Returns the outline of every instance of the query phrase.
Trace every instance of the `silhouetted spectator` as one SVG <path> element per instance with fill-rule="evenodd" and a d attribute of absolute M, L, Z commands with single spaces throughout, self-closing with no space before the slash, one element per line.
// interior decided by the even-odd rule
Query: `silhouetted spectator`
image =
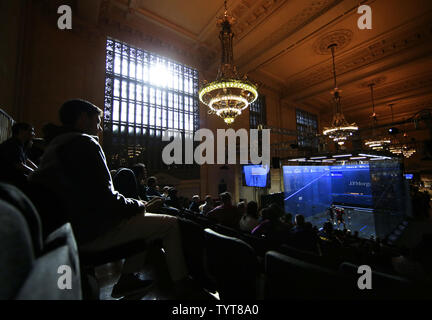
<path fill-rule="evenodd" d="M 287 238 L 290 229 L 288 225 L 287 225 L 281 221 L 281 217 L 283 213 L 277 205 L 271 206 L 267 208 L 262 209 L 261 214 L 262 221 L 252 230 L 251 234 L 261 237 L 265 237 L 274 244 L 279 245 L 287 242 Z"/>
<path fill-rule="evenodd" d="M 240 215 L 241 213 L 242 217 L 245 213 L 246 215 L 246 208 L 247 210 L 246 203 L 244 201 L 240 201 L 237 205 L 237 209 Z"/>
<path fill-rule="evenodd" d="M 199 195 L 195 195 L 192 197 L 192 201 L 189 207 L 189 210 L 195 213 L 199 213 L 200 198 Z"/>
<path fill-rule="evenodd" d="M 0 180 L 7 182 L 16 186 L 21 189 L 25 189 L 27 184 L 27 177 L 38 167 L 28 158 L 27 151 L 28 147 L 30 146 L 35 135 L 33 127 L 27 123 L 15 123 L 12 127 L 12 137 L 4 142 L 0 145 Z"/>
<path fill-rule="evenodd" d="M 232 205 L 232 198 L 230 192 L 225 192 L 219 195 L 223 204 L 215 208 L 208 213 L 208 217 L 212 220 L 216 221 L 216 222 L 227 226 L 233 228 L 237 229 L 239 228 L 238 224 L 241 217 L 236 207 Z"/>
<path fill-rule="evenodd" d="M 135 175 L 133 171 L 127 168 L 120 168 L 112 178 L 114 187 L 118 191 L 127 198 L 139 199 L 138 189 L 136 180 Z"/>
<path fill-rule="evenodd" d="M 40 167 L 31 175 L 30 180 L 48 189 L 53 190 L 65 208 L 58 208 L 59 214 L 64 213 L 72 225 L 80 250 L 91 252 L 103 251 L 119 245 L 140 240 L 150 242 L 158 239 L 162 240 L 167 258 L 168 268 L 172 279 L 182 287 L 186 287 L 187 279 L 187 270 L 183 254 L 179 226 L 176 218 L 165 215 L 145 213 L 145 206 L 143 202 L 130 198 L 126 198 L 114 189 L 111 176 L 107 166 L 106 159 L 97 137 L 100 126 L 102 111 L 94 105 L 84 100 L 72 100 L 63 104 L 59 113 L 64 130 L 58 131 L 63 133 L 54 138 L 50 143 L 42 159 Z M 138 290 L 142 290 L 143 283 L 134 276 L 133 272 L 139 270 L 142 266 L 135 265 L 127 258 L 120 278 L 113 290 L 112 296 L 119 296 Z"/>
<path fill-rule="evenodd" d="M 258 225 L 259 221 L 258 206 L 256 202 L 254 201 L 250 201 L 247 205 L 246 212 L 242 217 L 240 221 L 240 230 L 248 232 L 250 232 Z"/>
<path fill-rule="evenodd" d="M 171 187 L 168 191 L 168 197 L 166 198 L 165 203 L 166 205 L 177 209 L 180 210 L 183 208 L 177 195 L 178 191 L 173 187 Z"/>
<path fill-rule="evenodd" d="M 303 215 L 295 215 L 295 226 L 291 229 L 290 234 L 290 241 L 292 245 L 304 250 L 314 251 L 314 252 L 318 250 L 317 245 L 318 240 L 317 236 L 314 232 L 310 223 L 305 222 L 305 219 Z"/>
<path fill-rule="evenodd" d="M 142 163 L 137 163 L 130 168 L 134 172 L 137 185 L 138 193 L 140 199 L 145 201 L 149 200 L 146 193 L 146 189 L 147 173 L 146 166 Z"/>
<path fill-rule="evenodd" d="M 214 207 L 213 200 L 211 196 L 209 195 L 208 194 L 205 198 L 205 203 L 200 206 L 200 213 L 203 215 L 207 215 Z"/>
<path fill-rule="evenodd" d="M 153 176 L 152 176 L 147 179 L 147 183 L 146 194 L 149 199 L 150 199 L 153 197 L 162 197 L 162 196 L 158 190 L 157 187 L 157 178 Z"/>

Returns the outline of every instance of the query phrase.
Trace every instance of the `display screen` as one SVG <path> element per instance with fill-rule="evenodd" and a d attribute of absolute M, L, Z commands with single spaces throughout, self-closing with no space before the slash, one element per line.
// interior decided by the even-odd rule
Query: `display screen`
<path fill-rule="evenodd" d="M 244 186 L 265 188 L 270 187 L 270 171 L 268 166 L 258 165 L 243 165 L 243 170 Z"/>
<path fill-rule="evenodd" d="M 405 174 L 405 178 L 408 180 L 414 179 L 413 178 L 413 174 Z"/>
<path fill-rule="evenodd" d="M 373 205 L 372 201 L 371 182 L 369 170 L 369 165 L 326 166 L 283 166 L 283 174 L 285 193 L 285 208 L 286 212 L 308 216 L 323 212 L 332 204 L 339 204 L 366 207 L 370 207 Z"/>

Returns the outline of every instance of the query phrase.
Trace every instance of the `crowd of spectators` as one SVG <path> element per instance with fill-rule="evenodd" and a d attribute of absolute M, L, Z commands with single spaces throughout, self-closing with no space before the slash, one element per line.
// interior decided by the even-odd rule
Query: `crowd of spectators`
<path fill-rule="evenodd" d="M 42 160 L 36 159 L 34 164 L 27 156 L 27 151 L 34 136 L 34 130 L 30 124 L 14 124 L 12 138 L 1 145 L 1 179 L 24 189 L 29 176 L 38 181 L 65 193 L 66 204 L 70 205 L 75 216 L 79 212 L 89 212 L 88 216 L 75 217 L 72 222 L 78 235 L 78 242 L 98 244 L 113 232 L 114 225 L 125 225 L 125 220 L 144 212 L 151 212 L 155 216 L 147 215 L 141 216 L 142 221 L 136 220 L 150 236 L 153 231 L 147 230 L 144 225 L 151 222 L 160 230 L 160 237 L 177 241 L 179 237 L 178 228 L 174 217 L 185 211 L 226 227 L 269 241 L 275 247 L 286 245 L 321 256 L 326 256 L 362 264 L 374 265 L 376 268 L 414 278 L 430 275 L 432 264 L 429 252 L 432 239 L 426 235 L 420 245 L 412 250 L 405 250 L 391 246 L 386 239 L 360 239 L 357 231 L 341 230 L 335 229 L 333 223 L 329 221 L 319 228 L 306 221 L 303 215 L 292 216 L 274 203 L 261 209 L 256 202 L 243 199 L 235 204 L 230 192 L 226 191 L 219 194 L 217 198 L 207 195 L 202 200 L 198 194 L 189 199 L 179 196 L 175 186 L 160 186 L 157 177 L 149 176 L 145 164 L 138 163 L 129 168 L 123 168 L 108 170 L 104 154 L 96 138 L 100 120 L 100 109 L 90 104 L 79 100 L 65 103 L 62 110 L 79 106 L 83 111 L 74 112 L 73 116 L 59 113 L 64 127 L 48 126 L 44 128 L 47 142 L 50 142 Z M 414 212 L 429 212 L 429 196 L 414 189 L 411 194 L 414 206 Z M 172 258 L 174 280 L 183 281 L 186 273 L 181 252 Z M 113 219 L 111 227 L 105 219 L 106 215 L 114 209 L 131 213 L 122 217 L 122 213 L 112 213 Z M 180 250 L 179 244 L 173 245 L 167 240 L 167 244 Z M 94 229 L 88 231 L 90 220 L 94 224 Z M 87 155 L 83 158 L 78 155 L 86 151 Z M 149 217 L 154 221 L 143 221 Z M 171 225 L 168 230 L 163 224 Z M 70 185 L 65 185 L 66 180 Z"/>

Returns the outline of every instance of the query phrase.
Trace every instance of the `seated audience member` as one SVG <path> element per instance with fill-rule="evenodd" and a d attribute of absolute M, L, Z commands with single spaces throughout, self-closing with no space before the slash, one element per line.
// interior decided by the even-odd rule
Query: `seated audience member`
<path fill-rule="evenodd" d="M 256 236 L 263 237 L 267 238 L 270 241 L 275 244 L 281 244 L 286 242 L 289 231 L 289 226 L 285 224 L 281 221 L 281 217 L 283 213 L 281 209 L 277 206 L 270 205 L 269 207 L 261 210 L 261 215 L 262 219 L 260 223 L 253 229 L 251 233 Z"/>
<path fill-rule="evenodd" d="M 290 230 L 290 241 L 292 245 L 299 248 L 304 250 L 317 251 L 318 249 L 317 244 L 318 246 L 318 239 L 317 235 L 313 232 L 312 224 L 305 222 L 305 217 L 299 214 L 295 216 L 295 223 L 294 227 Z"/>
<path fill-rule="evenodd" d="M 335 231 L 333 227 L 333 224 L 329 221 L 328 221 L 324 223 L 322 228 L 320 229 L 319 234 L 318 234 L 321 239 L 327 241 L 334 241 L 336 240 Z"/>
<path fill-rule="evenodd" d="M 28 158 L 27 149 L 32 142 L 35 135 L 33 127 L 29 124 L 25 123 L 15 123 L 12 127 L 12 137 L 4 142 L 0 145 L 0 180 L 10 183 L 22 189 L 26 187 L 28 175 L 32 173 L 38 167 Z"/>
<path fill-rule="evenodd" d="M 166 200 L 169 196 L 169 191 L 171 187 L 169 186 L 164 186 L 162 190 L 163 192 L 162 191 L 162 196 L 163 200 Z"/>
<path fill-rule="evenodd" d="M 183 207 L 180 202 L 180 200 L 177 195 L 178 192 L 176 188 L 172 187 L 170 187 L 168 191 L 168 196 L 166 200 L 165 199 L 165 204 L 168 206 L 181 210 L 183 209 Z"/>
<path fill-rule="evenodd" d="M 169 272 L 173 281 L 181 287 L 185 287 L 187 282 L 187 270 L 183 254 L 180 233 L 177 218 L 164 215 L 148 213 L 144 203 L 136 199 L 126 198 L 114 189 L 110 173 L 108 169 L 104 152 L 99 144 L 97 134 L 101 128 L 100 124 L 102 112 L 98 107 L 84 100 L 71 100 L 63 104 L 59 112 L 60 120 L 63 126 L 58 136 L 52 139 L 41 161 L 40 167 L 30 176 L 30 180 L 51 190 L 55 191 L 55 195 L 60 199 L 63 206 L 62 210 L 72 224 L 78 245 L 81 251 L 95 252 L 108 249 L 118 245 L 141 239 L 150 242 L 161 239 L 165 250 Z M 120 296 L 141 289 L 143 284 L 132 273 L 142 266 L 133 265 L 132 259 L 126 259 L 121 276 L 113 291 L 112 296 Z"/>
<path fill-rule="evenodd" d="M 120 168 L 112 178 L 114 187 L 120 193 L 127 198 L 139 199 L 138 188 L 137 183 L 134 172 L 127 168 Z"/>
<path fill-rule="evenodd" d="M 134 172 L 138 190 L 138 194 L 141 200 L 147 201 L 149 200 L 147 196 L 146 191 L 147 186 L 146 185 L 147 177 L 147 173 L 146 166 L 142 163 L 137 163 L 130 168 Z"/>
<path fill-rule="evenodd" d="M 142 200 L 145 205 L 147 210 L 154 213 L 159 213 L 163 205 L 163 200 L 157 197 L 153 197 L 150 201 L 146 201 L 146 199 L 142 199 L 139 193 L 137 182 L 134 172 L 130 169 L 126 168 L 120 168 L 113 177 L 113 184 L 115 189 L 121 194 L 127 198 L 131 198 L 135 199 Z"/>
<path fill-rule="evenodd" d="M 240 221 L 240 230 L 248 232 L 250 232 L 257 226 L 259 222 L 258 207 L 257 203 L 254 201 L 249 201 L 246 207 L 246 212 L 242 217 Z"/>
<path fill-rule="evenodd" d="M 333 228 L 333 223 L 329 221 L 328 221 L 324 223 L 323 228 L 320 229 L 317 235 L 319 239 L 319 249 L 324 255 L 334 254 L 335 250 L 339 250 L 342 247 L 343 243 L 335 233 L 335 231 Z"/>
<path fill-rule="evenodd" d="M 213 200 L 211 196 L 209 195 L 208 194 L 205 198 L 205 202 L 199 208 L 201 214 L 203 215 L 207 215 L 214 207 Z"/>
<path fill-rule="evenodd" d="M 157 178 L 153 176 L 152 176 L 147 179 L 147 183 L 146 194 L 149 199 L 153 197 L 162 197 L 157 187 Z"/>
<path fill-rule="evenodd" d="M 239 221 L 241 217 L 236 207 L 232 205 L 232 198 L 230 192 L 225 192 L 219 195 L 223 204 L 211 210 L 208 214 L 208 218 L 216 222 L 235 229 L 239 229 Z"/>
<path fill-rule="evenodd" d="M 189 210 L 195 213 L 199 213 L 200 198 L 199 195 L 195 195 L 192 197 L 192 201 L 189 207 Z"/>
<path fill-rule="evenodd" d="M 283 222 L 292 228 L 294 225 L 292 221 L 292 215 L 291 213 L 287 213 L 283 215 L 281 219 L 282 221 Z"/>
<path fill-rule="evenodd" d="M 245 213 L 246 215 L 246 202 L 242 201 L 240 201 L 237 205 L 237 209 L 240 215 L 243 216 Z"/>

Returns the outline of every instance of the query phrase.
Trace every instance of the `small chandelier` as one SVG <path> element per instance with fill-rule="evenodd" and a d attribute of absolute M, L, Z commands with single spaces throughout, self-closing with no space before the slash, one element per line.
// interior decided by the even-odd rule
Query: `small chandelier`
<path fill-rule="evenodd" d="M 341 90 L 338 89 L 336 80 L 335 61 L 334 54 L 335 48 L 338 44 L 332 44 L 328 47 L 331 51 L 332 55 L 333 66 L 334 86 L 334 90 L 330 92 L 333 96 L 333 100 L 336 108 L 330 127 L 325 127 L 323 133 L 323 134 L 327 136 L 340 145 L 343 145 L 348 138 L 355 132 L 359 129 L 358 128 L 355 123 L 349 124 L 343 115 L 341 106 L 340 95 Z"/>
<path fill-rule="evenodd" d="M 373 89 L 374 83 L 369 84 L 369 85 L 371 92 L 372 110 L 372 114 L 371 116 L 373 120 L 372 133 L 372 138 L 368 139 L 365 141 L 365 145 L 373 150 L 380 151 L 381 151 L 386 148 L 391 142 L 390 138 L 385 136 L 380 136 L 375 134 L 375 127 L 377 123 L 377 115 L 375 112 L 374 107 L 374 100 Z"/>
<path fill-rule="evenodd" d="M 219 67 L 217 76 L 215 81 L 209 83 L 205 83 L 199 91 L 199 100 L 210 108 L 209 113 L 214 113 L 223 119 L 227 124 L 231 124 L 239 114 L 258 98 L 257 86 L 248 80 L 246 75 L 241 79 L 233 62 L 233 39 L 234 35 L 230 27 L 235 23 L 235 19 L 227 14 L 227 5 L 225 0 L 224 3 L 225 8 L 224 15 L 217 20 L 217 25 L 221 27 L 221 31 L 219 37 L 222 47 L 221 65 Z"/>
<path fill-rule="evenodd" d="M 389 147 L 389 151 L 394 154 L 402 156 L 406 158 L 410 158 L 416 151 L 416 149 L 408 144 L 394 144 Z"/>
<path fill-rule="evenodd" d="M 400 142 L 396 139 L 394 139 L 392 144 L 389 147 L 389 151 L 394 154 L 405 157 L 406 158 L 410 158 L 416 151 L 416 149 L 411 143 L 407 142 L 408 135 L 405 131 L 402 137 L 403 142 Z M 392 123 L 394 123 L 394 121 L 393 104 L 389 104 L 390 109 L 391 107 L 392 119 Z"/>

